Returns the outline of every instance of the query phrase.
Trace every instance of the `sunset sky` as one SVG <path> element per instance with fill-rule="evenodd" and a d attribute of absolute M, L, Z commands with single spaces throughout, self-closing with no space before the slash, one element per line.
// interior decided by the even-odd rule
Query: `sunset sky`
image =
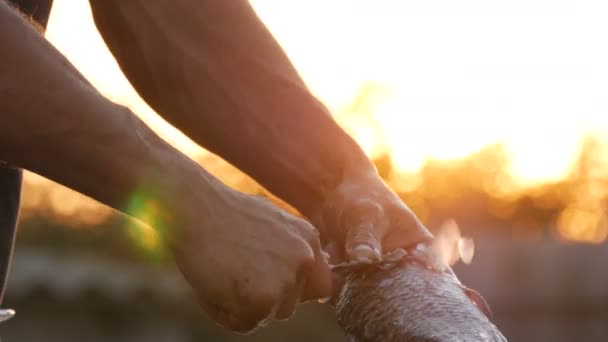
<path fill-rule="evenodd" d="M 395 171 L 408 185 L 425 162 L 432 159 L 447 161 L 465 157 L 489 145 L 502 144 L 509 153 L 510 163 L 506 165 L 511 187 L 521 189 L 568 178 L 584 137 L 591 134 L 608 144 L 608 41 L 608 1 L 513 0 L 508 2 L 484 1 L 442 1 L 274 0 L 252 0 L 252 5 L 283 47 L 310 88 L 330 109 L 342 126 L 353 135 L 371 157 L 388 152 Z M 140 99 L 124 77 L 95 29 L 87 0 L 55 0 L 47 34 L 48 39 L 107 97 L 129 107 L 167 140 L 193 157 L 207 153 L 165 122 Z M 598 190 L 594 183 L 583 185 L 558 219 L 564 237 L 589 241 L 603 241 L 608 235 L 607 221 L 602 203 L 608 196 L 608 189 Z M 29 173 L 25 183 L 40 187 L 45 183 L 49 190 L 25 193 L 24 208 L 34 208 L 46 197 L 57 212 L 71 219 L 76 215 L 95 223 L 110 213 L 80 196 Z M 354 101 L 361 98 L 361 90 L 371 86 L 380 94 L 365 108 L 353 106 Z M 209 170 L 217 175 L 229 174 L 223 163 Z M 603 167 L 600 174 L 608 174 L 607 157 Z"/>
<path fill-rule="evenodd" d="M 251 3 L 286 51 L 315 94 L 336 113 L 351 102 L 364 81 L 382 84 L 392 95 L 371 115 L 383 132 L 364 127 L 353 127 L 356 139 L 372 154 L 380 135 L 390 146 L 394 163 L 399 169 L 414 171 L 428 158 L 446 159 L 462 157 L 486 145 L 501 142 L 505 143 L 512 156 L 512 176 L 524 183 L 554 180 L 564 176 L 578 151 L 581 136 L 592 131 L 608 130 L 608 34 L 608 4 L 604 1 L 579 1 L 519 0 L 507 2 L 470 1 L 450 2 L 312 0 L 304 1 L 255 0 Z M 199 149 L 166 124 L 141 101 L 121 74 L 94 27 L 87 1 L 56 0 L 48 30 L 48 38 L 108 97 L 131 107 L 166 138 L 189 153 L 200 153 Z"/>

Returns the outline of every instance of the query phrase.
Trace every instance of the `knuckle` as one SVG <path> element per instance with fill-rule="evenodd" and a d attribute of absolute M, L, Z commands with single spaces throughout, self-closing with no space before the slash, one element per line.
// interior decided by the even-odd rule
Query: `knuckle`
<path fill-rule="evenodd" d="M 354 244 L 362 242 L 371 241 L 373 241 L 377 239 L 377 235 L 374 229 L 353 229 L 349 230 L 348 235 L 347 244 Z"/>
<path fill-rule="evenodd" d="M 315 259 L 315 253 L 312 246 L 299 234 L 291 237 L 290 236 L 289 247 L 282 256 L 282 268 L 276 271 L 282 275 L 275 274 L 275 279 L 282 279 L 280 280 L 275 280 L 277 284 L 286 286 L 291 285 L 296 282 L 291 278 L 298 276 L 302 269 L 309 268 L 310 264 L 314 263 Z"/>
<path fill-rule="evenodd" d="M 308 241 L 304 239 L 305 240 L 301 240 L 301 247 L 298 251 L 297 256 L 299 262 L 302 263 L 314 262 L 315 256 L 315 246 L 314 239 L 312 244 Z"/>
<path fill-rule="evenodd" d="M 316 258 L 315 257 L 315 256 L 309 248 L 308 252 L 302 253 L 300 254 L 298 262 L 298 269 L 297 267 L 299 277 L 301 273 L 306 273 L 308 272 L 314 267 Z"/>
<path fill-rule="evenodd" d="M 299 234 L 308 244 L 312 245 L 312 246 L 319 241 L 319 234 L 318 232 L 311 224 L 304 220 L 300 219 L 299 218 L 296 224 Z"/>
<path fill-rule="evenodd" d="M 307 222 L 304 221 L 297 224 L 297 237 L 295 237 L 293 252 L 297 263 L 307 264 L 315 261 L 317 255 L 319 255 L 321 250 L 321 244 L 318 231 L 311 225 Z"/>
<path fill-rule="evenodd" d="M 339 223 L 344 227 L 348 227 L 360 225 L 363 222 L 371 222 L 369 223 L 380 221 L 383 217 L 385 213 L 384 206 L 376 200 L 368 198 L 364 198 L 358 200 L 352 204 L 345 210 L 343 212 Z"/>
<path fill-rule="evenodd" d="M 383 206 L 377 199 L 371 198 L 362 198 L 353 203 L 351 209 L 361 214 L 374 215 L 381 214 L 383 211 Z"/>
<path fill-rule="evenodd" d="M 298 283 L 307 278 L 309 274 L 314 268 L 316 261 L 315 255 L 309 247 L 305 247 L 300 251 L 296 253 L 289 270 L 289 275 L 285 277 L 281 289 L 281 293 L 284 294 L 288 289 L 292 289 L 298 285 Z"/>

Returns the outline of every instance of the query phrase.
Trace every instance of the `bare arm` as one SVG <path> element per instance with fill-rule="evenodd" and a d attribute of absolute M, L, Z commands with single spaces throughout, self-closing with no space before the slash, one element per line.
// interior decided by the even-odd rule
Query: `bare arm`
<path fill-rule="evenodd" d="M 243 170 L 308 216 L 316 205 L 322 201 L 326 192 L 336 187 L 346 172 L 353 172 L 372 167 L 355 142 L 339 128 L 326 109 L 308 90 L 282 51 L 246 1 L 187 1 L 120 1 L 92 0 L 96 24 L 128 78 L 148 103 L 173 124 L 203 146 L 217 153 Z"/>
<path fill-rule="evenodd" d="M 0 2 L 0 40 L 3 44 L 0 59 L 0 159 L 34 171 L 97 199 L 119 210 L 129 195 L 141 185 L 142 180 L 152 178 L 169 171 L 163 159 L 168 156 L 178 161 L 177 165 L 183 165 L 185 160 L 154 134 L 127 109 L 108 101 L 86 82 L 71 64 L 11 9 L 4 2 Z"/>
<path fill-rule="evenodd" d="M 336 123 L 323 105 L 308 90 L 282 50 L 246 0 L 215 1 L 203 0 L 148 1 L 90 0 L 96 24 L 127 77 L 142 96 L 156 111 L 198 143 L 226 159 L 250 175 L 275 194 L 288 202 L 313 221 L 321 231 L 323 238 L 330 237 L 354 245 L 367 244 L 380 249 L 379 243 L 390 231 L 398 232 L 399 238 L 383 245 L 394 248 L 428 239 L 430 235 L 411 213 L 381 181 L 373 165 L 354 141 Z M 394 215 L 385 212 L 390 210 L 401 212 Z"/>
<path fill-rule="evenodd" d="M 148 224 L 163 223 L 171 234 L 170 244 L 179 267 L 195 290 L 199 302 L 214 319 L 233 329 L 248 332 L 263 320 L 290 317 L 297 302 L 328 296 L 331 288 L 330 270 L 321 254 L 319 241 L 311 225 L 278 209 L 262 199 L 242 194 L 228 188 L 162 140 L 128 110 L 107 100 L 88 84 L 73 66 L 4 2 L 0 0 L 0 41 L 2 48 L 0 55 L 0 159 L 38 173 L 120 210 L 130 196 L 136 193 L 147 204 L 151 202 L 162 214 Z"/>

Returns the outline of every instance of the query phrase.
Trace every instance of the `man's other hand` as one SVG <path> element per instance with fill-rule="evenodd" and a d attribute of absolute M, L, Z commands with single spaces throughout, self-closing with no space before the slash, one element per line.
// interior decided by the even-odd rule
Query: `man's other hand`
<path fill-rule="evenodd" d="M 285 319 L 291 316 L 298 303 L 331 296 L 331 278 L 329 266 L 322 253 L 317 231 L 306 221 L 291 215 L 260 198 L 229 190 L 219 192 L 215 200 L 203 199 L 186 205 L 185 222 L 181 236 L 176 239 L 174 249 L 178 265 L 194 289 L 199 303 L 213 319 L 228 329 L 245 334 L 272 319 Z M 201 203 L 206 203 L 209 209 L 201 209 Z"/>

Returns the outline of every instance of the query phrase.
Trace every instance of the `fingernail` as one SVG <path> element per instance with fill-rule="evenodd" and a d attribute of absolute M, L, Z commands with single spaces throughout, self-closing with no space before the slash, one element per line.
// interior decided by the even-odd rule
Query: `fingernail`
<path fill-rule="evenodd" d="M 332 298 L 333 297 L 329 296 L 327 297 L 321 298 L 317 300 L 318 303 L 325 304 L 329 302 Z"/>
<path fill-rule="evenodd" d="M 369 245 L 365 244 L 361 244 L 353 247 L 350 252 L 351 259 L 359 261 L 368 262 L 379 261 L 381 258 L 379 250 Z"/>

